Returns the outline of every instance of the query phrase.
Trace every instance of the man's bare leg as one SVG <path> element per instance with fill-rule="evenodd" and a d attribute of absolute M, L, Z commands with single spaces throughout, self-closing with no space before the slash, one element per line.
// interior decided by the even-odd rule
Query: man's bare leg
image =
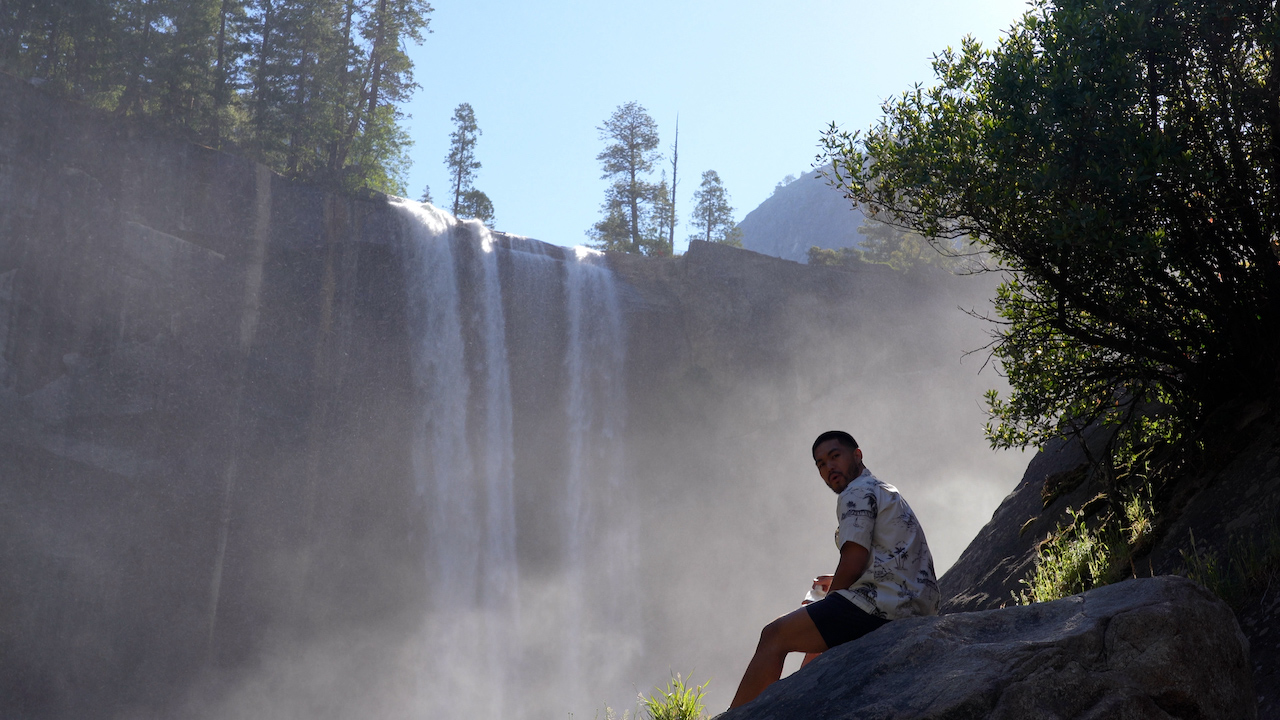
<path fill-rule="evenodd" d="M 762 630 L 760 640 L 754 655 L 749 663 L 730 708 L 737 707 L 753 700 L 768 686 L 780 678 L 786 656 L 789 652 L 822 652 L 829 649 L 805 608 L 800 608 L 773 621 Z"/>

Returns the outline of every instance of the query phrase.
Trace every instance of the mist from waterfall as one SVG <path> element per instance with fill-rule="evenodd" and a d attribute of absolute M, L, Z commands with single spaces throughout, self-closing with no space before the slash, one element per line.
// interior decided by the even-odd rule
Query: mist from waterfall
<path fill-rule="evenodd" d="M 926 530 L 939 572 L 958 556 L 1026 468 L 1026 458 L 992 456 L 982 435 L 982 392 L 1002 382 L 960 355 L 986 343 L 989 328 L 956 308 L 989 312 L 995 277 L 961 278 L 862 265 L 845 274 L 700 241 L 672 259 L 572 250 L 485 229 L 412 202 L 338 193 L 289 181 L 246 159 L 103 123 L 98 115 L 58 110 L 37 89 L 10 82 L 16 130 L 47 126 L 49 142 L 14 144 L 15 162 L 0 168 L 21 201 L 0 211 L 12 230 L 0 279 L 1 511 L 5 710 L 31 719 L 178 717 L 196 720 L 389 720 L 469 717 L 585 719 L 627 710 L 675 672 L 709 686 L 709 710 L 725 708 L 765 622 L 796 607 L 815 575 L 833 570 L 831 497 L 807 455 L 813 436 L 836 427 L 854 432 L 876 474 L 904 491 Z"/>
<path fill-rule="evenodd" d="M 708 709 L 725 708 L 763 624 L 799 603 L 814 576 L 833 569 L 830 493 L 818 478 L 806 451 L 816 433 L 837 427 L 852 430 L 866 449 L 868 466 L 906 493 L 925 527 L 940 572 L 963 549 L 1026 460 L 993 456 L 981 444 L 978 398 L 989 380 L 957 362 L 959 353 L 981 342 L 981 329 L 955 307 L 985 296 L 982 287 L 961 290 L 963 279 L 827 274 L 749 255 L 716 258 L 717 246 L 674 260 L 610 256 L 498 233 L 418 203 L 396 201 L 386 248 L 398 277 L 368 276 L 386 284 L 385 303 L 371 308 L 366 327 L 386 338 L 368 345 L 371 364 L 388 372 L 361 386 L 380 400 L 350 399 L 358 431 L 338 439 L 358 460 L 333 473 L 332 485 L 351 498 L 344 534 L 324 537 L 324 559 L 307 592 L 285 582 L 317 552 L 315 544 L 261 556 L 263 587 L 279 587 L 280 629 L 260 638 L 253 665 L 215 680 L 192 704 L 201 720 L 273 718 L 604 718 L 606 706 L 620 715 L 676 672 L 699 684 L 709 681 Z M 338 596 L 327 577 L 358 567 Z"/>
<path fill-rule="evenodd" d="M 475 222 L 464 224 L 430 207 L 406 201 L 398 206 L 406 226 L 409 318 L 419 412 L 414 433 L 413 468 L 426 531 L 428 596 L 416 707 L 423 717 L 522 717 L 530 704 L 529 689 L 566 708 L 596 703 L 638 652 L 638 615 L 628 593 L 617 593 L 634 567 L 634 539 L 621 485 L 625 391 L 622 374 L 625 360 L 624 331 L 613 277 L 591 251 L 570 252 L 562 259 L 549 256 L 540 242 L 515 240 L 499 249 L 489 231 Z M 540 331 L 565 325 L 565 343 L 545 343 L 547 350 L 560 349 L 563 378 L 559 407 L 542 408 L 545 423 L 562 427 L 560 447 L 541 450 L 559 457 L 564 476 L 546 486 L 557 496 L 541 505 L 560 529 L 552 572 L 522 577 L 518 568 L 516 483 L 542 481 L 523 474 L 515 448 L 512 393 L 499 254 L 525 308 L 543 316 Z"/>

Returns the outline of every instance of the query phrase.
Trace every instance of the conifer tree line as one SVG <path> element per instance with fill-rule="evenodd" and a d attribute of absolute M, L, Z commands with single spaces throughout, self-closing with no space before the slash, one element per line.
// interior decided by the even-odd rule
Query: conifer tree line
<path fill-rule="evenodd" d="M 417 87 L 405 48 L 409 42 L 420 43 L 429 29 L 431 5 L 424 0 L 0 0 L 0 69 L 79 101 L 121 115 L 147 118 L 214 148 L 237 148 L 284 175 L 330 187 L 402 193 L 408 141 L 397 106 Z"/>
<path fill-rule="evenodd" d="M 597 157 L 602 167 L 601 179 L 610 181 L 601 208 L 602 217 L 587 233 L 597 249 L 667 257 L 674 253 L 675 232 L 678 221 L 676 210 L 678 182 L 678 119 L 671 151 L 669 184 L 665 166 L 654 183 L 653 172 L 664 159 L 658 148 L 660 143 L 657 124 L 643 107 L 634 101 L 618 107 L 598 129 L 600 139 L 607 144 Z M 741 233 L 733 219 L 734 210 L 717 172 L 710 170 L 703 173 L 701 185 L 693 196 L 696 203 L 691 224 L 696 231 L 688 238 L 741 246 Z"/>

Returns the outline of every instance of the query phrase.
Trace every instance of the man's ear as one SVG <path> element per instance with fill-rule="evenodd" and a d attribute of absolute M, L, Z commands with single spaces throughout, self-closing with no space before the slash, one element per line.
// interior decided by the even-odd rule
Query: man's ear
<path fill-rule="evenodd" d="M 863 454 L 861 448 L 856 448 L 854 451 L 854 457 L 856 462 L 861 463 L 863 459 Z"/>

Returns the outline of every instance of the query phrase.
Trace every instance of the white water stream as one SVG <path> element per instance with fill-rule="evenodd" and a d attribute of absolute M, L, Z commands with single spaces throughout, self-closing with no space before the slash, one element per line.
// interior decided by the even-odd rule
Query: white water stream
<path fill-rule="evenodd" d="M 421 717 L 520 718 L 531 708 L 555 706 L 587 713 L 618 692 L 630 662 L 639 655 L 639 611 L 624 587 L 635 566 L 635 528 L 621 481 L 625 416 L 624 331 L 614 279 L 597 254 L 581 249 L 553 258 L 540 243 L 513 239 L 501 248 L 487 229 L 474 222 L 464 225 L 434 208 L 407 201 L 400 204 L 408 240 L 406 264 L 415 383 L 420 407 L 411 456 L 426 530 L 428 602 L 420 653 L 409 661 L 421 664 L 416 704 Z M 557 447 L 541 448 L 564 473 L 556 478 L 530 477 L 516 455 L 509 331 L 552 333 L 563 327 L 564 341 L 542 343 L 563 377 L 545 379 L 559 388 L 553 406 L 537 408 L 538 422 L 554 426 Z M 517 512 L 518 484 L 526 481 L 548 489 L 551 496 L 519 511 L 559 527 L 549 547 L 522 547 Z M 521 317 L 533 317 L 544 327 L 509 329 L 506 317 L 500 255 L 519 302 L 539 304 Z M 519 569 L 520 556 L 555 556 L 526 578 Z"/>

